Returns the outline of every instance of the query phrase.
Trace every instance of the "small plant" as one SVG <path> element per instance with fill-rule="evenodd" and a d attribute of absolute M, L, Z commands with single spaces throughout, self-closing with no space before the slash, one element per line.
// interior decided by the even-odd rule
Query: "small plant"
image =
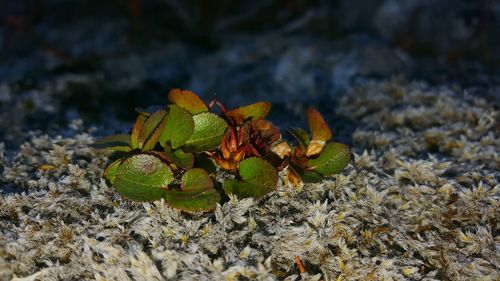
<path fill-rule="evenodd" d="M 113 152 L 110 158 L 114 159 L 105 170 L 103 177 L 109 181 L 123 197 L 138 201 L 152 201 L 164 198 L 169 205 L 189 213 L 211 211 L 221 199 L 222 193 L 236 195 L 240 198 L 250 197 L 259 198 L 276 189 L 278 181 L 278 171 L 283 170 L 287 171 L 286 184 L 298 185 L 302 182 L 320 181 L 326 176 L 341 172 L 350 161 L 350 151 L 346 145 L 330 141 L 332 132 L 318 111 L 309 108 L 307 115 L 311 135 L 299 127 L 288 131 L 296 140 L 298 145 L 294 146 L 283 140 L 278 129 L 265 119 L 272 105 L 267 102 L 260 102 L 230 110 L 226 109 L 218 100 L 214 100 L 207 105 L 193 92 L 174 88 L 168 93 L 169 106 L 154 112 L 140 112 L 130 133 L 104 137 L 95 143 L 95 147 Z M 221 110 L 221 114 L 210 112 L 216 104 Z M 226 178 L 221 184 L 215 179 Z"/>

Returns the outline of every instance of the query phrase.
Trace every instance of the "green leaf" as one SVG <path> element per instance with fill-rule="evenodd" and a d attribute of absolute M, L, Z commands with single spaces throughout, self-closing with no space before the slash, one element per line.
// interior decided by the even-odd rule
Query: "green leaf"
<path fill-rule="evenodd" d="M 152 114 L 146 121 L 139 134 L 138 142 L 140 147 L 142 148 L 142 151 L 152 150 L 155 146 L 161 135 L 163 128 L 164 120 L 167 114 L 166 110 L 159 110 Z"/>
<path fill-rule="evenodd" d="M 245 121 L 251 119 L 251 120 L 256 119 L 261 119 L 267 116 L 269 112 L 271 107 L 271 103 L 267 102 L 259 102 L 245 106 L 240 107 L 231 110 L 224 113 L 224 115 L 233 120 L 236 124 L 241 125 Z"/>
<path fill-rule="evenodd" d="M 335 142 L 328 142 L 322 151 L 316 159 L 310 159 L 307 163 L 307 169 L 314 171 L 324 176 L 339 173 L 349 164 L 350 160 L 350 151 L 348 146 L 344 144 Z"/>
<path fill-rule="evenodd" d="M 145 122 L 149 115 L 147 113 L 141 112 L 140 112 L 133 126 L 130 138 L 130 146 L 134 149 L 140 148 L 139 145 L 139 135 L 143 127 Z"/>
<path fill-rule="evenodd" d="M 306 183 L 310 183 L 319 182 L 325 178 L 320 174 L 314 171 L 302 170 L 298 168 L 295 170 L 299 176 L 302 181 Z"/>
<path fill-rule="evenodd" d="M 115 180 L 117 171 L 119 166 L 120 166 L 123 161 L 123 159 L 118 159 L 110 164 L 105 170 L 103 174 L 103 177 L 108 180 L 111 184 L 113 184 Z"/>
<path fill-rule="evenodd" d="M 205 103 L 200 99 L 198 95 L 190 91 L 178 89 L 172 89 L 168 95 L 168 100 L 172 103 L 177 105 L 187 110 L 193 114 L 197 114 L 202 112 L 206 112 L 209 110 Z"/>
<path fill-rule="evenodd" d="M 194 158 L 194 154 L 192 153 L 185 152 L 181 149 L 178 149 L 173 151 L 170 147 L 166 146 L 165 148 L 165 152 L 167 156 L 169 161 L 179 167 L 185 169 L 190 169 L 193 167 L 195 159 Z"/>
<path fill-rule="evenodd" d="M 189 190 L 204 189 L 208 189 L 213 188 L 213 183 L 206 171 L 200 168 L 195 168 L 189 170 L 185 172 L 181 179 L 181 190 L 184 191 Z"/>
<path fill-rule="evenodd" d="M 131 151 L 130 142 L 130 135 L 126 134 L 117 134 L 119 135 L 114 135 L 108 136 L 101 138 L 95 142 L 94 141 L 93 147 L 97 148 L 98 149 L 104 149 L 106 150 L 115 152 L 116 151 L 121 151 L 126 152 Z"/>
<path fill-rule="evenodd" d="M 194 131 L 190 138 L 188 139 L 183 147 L 185 151 L 192 152 L 196 152 L 207 151 L 215 148 L 219 146 L 221 142 L 227 127 L 226 121 L 216 115 L 212 113 L 205 112 L 193 116 L 194 124 Z"/>
<path fill-rule="evenodd" d="M 170 190 L 166 193 L 165 198 L 168 204 L 173 207 L 190 213 L 211 211 L 215 209 L 217 204 L 220 200 L 220 195 L 213 187 L 213 183 L 205 170 L 196 168 L 185 172 L 181 180 L 181 190 Z"/>
<path fill-rule="evenodd" d="M 239 173 L 243 181 L 246 181 L 250 183 L 261 185 L 270 186 L 274 187 L 277 183 L 277 173 L 274 167 L 267 161 L 257 157 L 251 157 L 240 162 L 239 169 Z"/>
<path fill-rule="evenodd" d="M 239 174 L 241 178 L 241 181 L 235 180 L 228 180 L 224 182 L 224 191 L 228 194 L 234 194 L 241 198 L 245 198 L 250 197 L 259 198 L 270 192 L 272 192 L 276 187 L 278 179 L 278 175 L 276 169 L 267 161 L 257 157 L 253 157 L 241 161 L 239 167 Z"/>
<path fill-rule="evenodd" d="M 253 184 L 246 182 L 241 181 L 234 179 L 228 179 L 223 183 L 223 187 L 224 191 L 227 195 L 232 194 L 234 194 L 238 196 L 238 198 L 247 198 L 251 197 L 258 198 L 266 194 L 267 194 L 267 192 L 263 192 L 259 187 Z"/>
<path fill-rule="evenodd" d="M 169 142 L 171 147 L 175 149 L 185 144 L 186 141 L 190 138 L 193 133 L 194 129 L 194 123 L 193 118 L 189 111 L 176 105 L 170 105 L 168 114 L 163 131 L 160 138 L 160 143 L 163 147 Z"/>
<path fill-rule="evenodd" d="M 204 212 L 213 210 L 216 208 L 216 204 L 220 201 L 220 194 L 216 190 L 212 188 L 213 189 L 180 191 L 174 190 L 167 191 L 164 197 L 166 198 L 167 204 L 173 207 L 189 213 Z"/>
<path fill-rule="evenodd" d="M 291 128 L 293 129 L 288 129 L 287 132 L 291 134 L 297 141 L 302 149 L 306 148 L 310 143 L 310 139 L 308 134 L 304 129 L 300 128 Z"/>
<path fill-rule="evenodd" d="M 118 167 L 115 180 L 114 181 L 114 186 L 121 195 L 130 199 L 138 201 L 152 201 L 157 200 L 165 196 L 169 185 L 173 179 L 173 174 L 168 165 L 163 162 L 160 158 L 150 154 L 137 154 L 125 159 L 122 164 Z"/>

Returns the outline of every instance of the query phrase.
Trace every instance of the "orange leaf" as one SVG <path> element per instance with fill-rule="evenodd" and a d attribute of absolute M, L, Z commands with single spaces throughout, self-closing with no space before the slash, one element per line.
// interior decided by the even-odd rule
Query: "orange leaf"
<path fill-rule="evenodd" d="M 148 117 L 146 113 L 140 112 L 134 124 L 131 134 L 131 138 L 130 143 L 131 141 L 131 145 L 132 149 L 139 148 L 139 135 L 142 129 L 147 118 Z"/>
<path fill-rule="evenodd" d="M 245 121 L 249 119 L 262 119 L 267 116 L 269 112 L 271 107 L 271 103 L 267 102 L 259 102 L 245 106 L 239 107 L 231 110 L 224 113 L 226 117 L 230 118 L 234 121 L 236 125 L 241 125 Z"/>
<path fill-rule="evenodd" d="M 271 123 L 267 121 L 262 119 L 257 119 L 259 120 L 253 120 L 251 123 L 253 129 L 259 132 L 262 138 L 267 140 L 267 142 L 271 144 L 279 140 L 281 136 L 279 130 Z"/>
<path fill-rule="evenodd" d="M 319 154 L 322 150 L 326 142 L 332 138 L 332 132 L 326 122 L 321 115 L 317 110 L 313 108 L 309 108 L 307 112 L 308 125 L 311 131 L 312 137 L 311 141 L 307 148 L 306 155 L 310 156 Z"/>
<path fill-rule="evenodd" d="M 193 114 L 210 111 L 206 105 L 200 98 L 200 97 L 191 91 L 178 89 L 177 88 L 171 90 L 168 95 L 168 100 L 173 103 L 189 111 Z"/>
<path fill-rule="evenodd" d="M 312 134 L 312 140 L 316 140 L 327 141 L 331 139 L 332 137 L 332 133 L 328 125 L 321 115 L 317 110 L 313 108 L 309 108 L 307 112 L 307 114 L 308 124 Z"/>
<path fill-rule="evenodd" d="M 290 183 L 293 187 L 299 187 L 301 183 L 301 180 L 299 176 L 294 170 L 290 168 L 288 171 L 287 177 L 285 179 L 285 186 L 288 187 Z"/>

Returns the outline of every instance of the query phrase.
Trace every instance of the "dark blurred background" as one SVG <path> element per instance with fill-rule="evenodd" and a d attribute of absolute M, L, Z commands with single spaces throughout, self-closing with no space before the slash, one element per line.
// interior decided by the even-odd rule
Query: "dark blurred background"
<path fill-rule="evenodd" d="M 387 79 L 395 76 L 424 81 L 432 85 L 447 85 L 457 88 L 467 88 L 471 93 L 497 100 L 500 88 L 500 1 L 490 0 L 331 0 L 256 0 L 252 1 L 206 0 L 163 0 L 157 1 L 135 0 L 0 0 L 0 141 L 11 147 L 15 146 L 29 130 L 57 130 L 78 117 L 102 131 L 126 131 L 135 116 L 134 108 L 166 103 L 165 95 L 171 87 L 181 87 L 196 91 L 207 101 L 216 96 L 230 106 L 261 100 L 268 100 L 274 103 L 271 119 L 280 126 L 301 125 L 303 109 L 311 105 L 319 107 L 346 139 L 350 129 L 342 128 L 332 109 L 336 99 L 356 85 L 370 79 Z"/>

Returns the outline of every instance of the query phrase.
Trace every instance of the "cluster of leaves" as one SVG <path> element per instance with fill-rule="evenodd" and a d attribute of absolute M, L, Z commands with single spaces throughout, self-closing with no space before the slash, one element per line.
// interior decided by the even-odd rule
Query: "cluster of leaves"
<path fill-rule="evenodd" d="M 95 147 L 113 152 L 111 158 L 114 159 L 104 172 L 104 178 L 111 182 L 118 192 L 126 198 L 139 201 L 152 201 L 164 198 L 169 205 L 187 212 L 201 212 L 213 210 L 224 195 L 234 194 L 241 198 L 249 197 L 260 198 L 276 188 L 278 181 L 278 171 L 283 170 L 287 171 L 286 184 L 298 185 L 302 182 L 320 181 L 326 176 L 342 171 L 350 160 L 349 148 L 343 144 L 329 141 L 332 137 L 332 132 L 318 111 L 309 108 L 307 115 L 311 135 L 299 128 L 288 130 L 298 144 L 294 146 L 283 140 L 279 130 L 265 119 L 272 105 L 267 102 L 260 102 L 228 110 L 216 99 L 207 105 L 193 92 L 174 88 L 168 95 L 169 105 L 165 108 L 152 112 L 140 111 L 130 134 L 124 134 L 105 137 L 95 143 Z M 217 173 L 227 174 L 223 183 L 219 183 L 216 179 Z M 217 104 L 220 108 L 221 114 L 216 114 L 210 111 Z"/>

